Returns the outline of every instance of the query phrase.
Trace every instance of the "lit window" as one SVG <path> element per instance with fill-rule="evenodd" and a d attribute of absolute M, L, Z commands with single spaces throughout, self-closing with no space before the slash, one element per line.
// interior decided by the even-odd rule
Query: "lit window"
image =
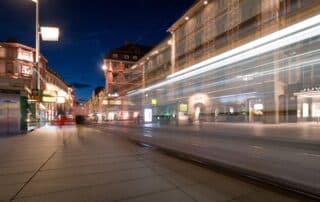
<path fill-rule="evenodd" d="M 24 50 L 22 49 L 18 49 L 17 55 L 17 59 L 21 60 L 30 61 L 28 62 L 33 62 L 33 52 Z"/>
<path fill-rule="evenodd" d="M 130 58 L 129 55 L 124 55 L 124 59 L 128 59 L 127 60 Z"/>
<path fill-rule="evenodd" d="M 26 75 L 28 76 L 32 74 L 32 68 L 28 66 L 24 65 L 22 65 L 21 70 L 21 74 Z"/>
<path fill-rule="evenodd" d="M 303 103 L 303 118 L 305 118 L 309 117 L 309 104 L 307 103 Z"/>
<path fill-rule="evenodd" d="M 320 117 L 320 103 L 313 103 L 312 106 L 312 116 L 313 118 L 317 118 Z"/>

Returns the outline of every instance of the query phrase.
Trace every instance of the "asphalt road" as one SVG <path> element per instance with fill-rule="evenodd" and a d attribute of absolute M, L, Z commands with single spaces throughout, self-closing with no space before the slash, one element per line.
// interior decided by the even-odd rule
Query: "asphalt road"
<path fill-rule="evenodd" d="M 93 126 L 104 130 L 111 131 L 142 142 L 168 149 L 184 153 L 202 159 L 209 160 L 222 165 L 240 169 L 246 173 L 251 173 L 255 176 L 260 176 L 264 179 L 277 182 L 292 188 L 318 195 L 320 195 L 320 125 L 314 124 L 310 124 L 264 125 L 260 124 L 256 125 L 244 124 L 203 124 L 200 126 L 183 126 L 175 127 L 167 125 L 160 126 L 156 125 L 135 126 L 131 124 L 126 125 L 120 124 L 117 125 L 104 123 Z"/>

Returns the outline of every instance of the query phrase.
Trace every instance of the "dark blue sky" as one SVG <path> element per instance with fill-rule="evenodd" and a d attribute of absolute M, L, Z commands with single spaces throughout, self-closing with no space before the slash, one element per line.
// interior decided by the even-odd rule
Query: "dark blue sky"
<path fill-rule="evenodd" d="M 92 90 L 97 86 L 105 85 L 103 75 L 100 69 L 102 58 L 110 48 L 119 47 L 125 42 L 135 42 L 148 45 L 156 44 L 160 41 L 167 35 L 166 30 L 195 0 L 40 0 L 41 25 L 58 26 L 61 30 L 61 37 L 59 43 L 51 43 L 43 42 L 41 45 L 41 52 L 49 61 L 49 66 L 57 72 L 69 83 L 78 83 L 91 85 L 89 88 L 80 88 L 76 91 L 78 99 L 85 99 L 90 97 Z M 0 0 L 0 40 L 5 40 L 10 37 L 16 37 L 19 42 L 30 46 L 34 46 L 34 20 L 35 4 L 30 0 Z"/>

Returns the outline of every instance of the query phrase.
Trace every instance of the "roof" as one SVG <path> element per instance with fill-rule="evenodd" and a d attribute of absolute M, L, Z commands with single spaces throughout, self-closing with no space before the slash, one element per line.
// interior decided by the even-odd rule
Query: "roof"
<path fill-rule="evenodd" d="M 100 92 L 104 91 L 104 87 L 97 87 L 96 89 L 95 87 L 94 94 L 96 97 Z"/>
<path fill-rule="evenodd" d="M 0 46 L 6 47 L 21 48 L 22 48 L 29 51 L 35 52 L 35 49 L 31 47 L 24 45 L 20 43 L 12 42 L 0 42 Z M 41 55 L 41 59 L 45 60 L 45 62 L 49 62 L 48 61 L 43 55 Z"/>
<path fill-rule="evenodd" d="M 142 57 L 148 52 L 152 49 L 152 47 L 144 45 L 142 45 L 134 43 L 125 43 L 124 45 L 118 48 L 112 49 L 111 49 L 105 57 L 105 59 L 122 60 L 136 61 L 140 59 Z M 127 59 L 120 56 L 124 56 L 125 55 L 134 56 L 138 56 L 134 58 L 132 57 L 130 57 Z M 113 54 L 117 54 L 118 56 L 116 59 Z"/>

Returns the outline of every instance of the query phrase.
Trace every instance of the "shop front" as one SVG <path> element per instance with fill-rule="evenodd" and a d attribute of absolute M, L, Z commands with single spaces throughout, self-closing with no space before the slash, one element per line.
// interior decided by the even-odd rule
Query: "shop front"
<path fill-rule="evenodd" d="M 314 88 L 310 89 L 306 89 L 298 93 L 295 93 L 295 96 L 297 96 L 298 103 L 297 110 L 297 117 L 299 122 L 320 122 L 320 88 Z"/>
<path fill-rule="evenodd" d="M 7 134 L 5 135 L 19 133 L 21 132 L 21 118 L 20 99 L 20 95 L 18 94 L 8 94 L 0 93 L 0 135 L 3 134 Z"/>

